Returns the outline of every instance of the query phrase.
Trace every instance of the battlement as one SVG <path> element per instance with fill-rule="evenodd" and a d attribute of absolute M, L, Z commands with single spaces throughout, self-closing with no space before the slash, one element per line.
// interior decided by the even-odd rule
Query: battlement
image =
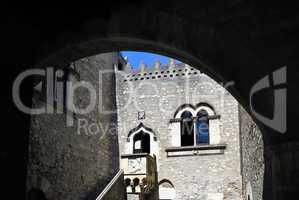
<path fill-rule="evenodd" d="M 124 82 L 129 81 L 137 81 L 155 79 L 166 78 L 185 77 L 196 76 L 201 74 L 201 72 L 187 64 L 181 63 L 175 63 L 174 59 L 170 58 L 168 64 L 164 65 L 163 65 L 158 61 L 155 62 L 153 66 L 149 67 L 142 62 L 140 64 L 138 69 L 133 69 L 129 62 L 127 58 L 125 58 L 126 62 L 126 64 L 124 68 L 124 72 L 128 75 L 123 79 Z"/>

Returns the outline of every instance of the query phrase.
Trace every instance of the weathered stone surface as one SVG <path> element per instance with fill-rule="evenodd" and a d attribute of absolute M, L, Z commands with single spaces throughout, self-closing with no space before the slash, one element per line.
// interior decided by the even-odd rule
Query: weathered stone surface
<path fill-rule="evenodd" d="M 251 199 L 258 200 L 263 200 L 264 176 L 264 144 L 261 132 L 248 113 L 239 105 L 240 117 L 240 137 L 241 145 L 242 171 L 243 195 L 245 199 L 248 199 L 248 194 Z M 251 187 L 251 192 L 249 191 L 248 187 Z"/>
<path fill-rule="evenodd" d="M 299 186 L 299 143 L 295 142 L 290 142 L 292 143 L 288 143 L 276 145 L 269 146 L 265 148 L 265 163 L 267 163 L 269 167 L 265 169 L 265 177 L 271 184 L 264 186 L 264 190 L 272 194 L 275 198 L 280 199 L 285 199 L 285 191 L 289 191 L 290 195 L 291 193 L 295 199 Z"/>
<path fill-rule="evenodd" d="M 87 114 L 68 114 L 74 116 L 74 124 L 71 128 L 66 126 L 66 114 L 45 114 L 32 116 L 31 125 L 31 130 L 29 142 L 29 155 L 27 183 L 27 189 L 37 188 L 43 192 L 47 199 L 55 200 L 82 199 L 95 199 L 117 171 L 119 167 L 118 152 L 118 144 L 116 128 L 108 128 L 115 125 L 117 118 L 116 114 L 104 114 L 98 109 L 100 101 L 103 108 L 110 110 L 116 108 L 115 97 L 115 77 L 113 72 L 104 76 L 103 82 L 99 84 L 98 76 L 99 70 L 114 70 L 114 66 L 117 62 L 118 57 L 118 53 L 108 53 L 82 59 L 73 63 L 74 68 L 80 77 L 80 81 L 85 81 L 91 83 L 97 91 L 102 91 L 104 94 L 101 101 L 97 98 L 96 108 Z M 74 99 L 75 105 L 84 109 L 89 102 L 90 96 L 85 88 L 76 90 Z M 78 127 L 80 121 L 84 120 L 87 126 L 94 124 L 91 129 Z M 45 105 L 44 102 L 39 101 L 38 94 L 34 98 L 34 105 Z M 98 125 L 101 128 L 97 131 L 94 125 Z"/>
<path fill-rule="evenodd" d="M 210 199 L 216 196 L 228 199 L 241 199 L 242 188 L 241 177 L 239 131 L 239 116 L 238 103 L 225 89 L 210 78 L 189 66 L 182 65 L 178 65 L 174 68 L 170 68 L 161 66 L 159 69 L 147 69 L 147 73 L 142 73 L 137 71 L 121 76 L 120 73 L 117 77 L 117 87 L 119 115 L 118 119 L 120 151 L 122 153 L 129 153 L 127 147 L 128 141 L 127 139 L 129 131 L 138 126 L 141 122 L 146 126 L 152 129 L 156 133 L 158 145 L 158 153 L 157 157 L 158 169 L 158 180 L 168 179 L 174 186 L 176 193 L 176 199 L 180 200 L 187 199 Z M 219 143 L 228 145 L 223 154 L 214 154 L 207 151 L 205 155 L 198 155 L 171 157 L 167 157 L 165 149 L 172 146 L 171 124 L 169 122 L 174 116 L 177 109 L 183 104 L 191 104 L 195 106 L 199 103 L 206 103 L 212 106 L 217 114 L 221 116 L 219 122 L 219 129 L 220 139 Z M 137 118 L 138 111 L 145 111 L 145 119 L 141 120 Z M 212 131 L 211 135 L 216 133 Z"/>
<path fill-rule="evenodd" d="M 124 190 L 125 192 L 124 182 L 124 178 L 123 174 L 122 174 L 111 187 L 104 196 L 101 200 L 123 200 L 125 199 L 125 195 Z"/>

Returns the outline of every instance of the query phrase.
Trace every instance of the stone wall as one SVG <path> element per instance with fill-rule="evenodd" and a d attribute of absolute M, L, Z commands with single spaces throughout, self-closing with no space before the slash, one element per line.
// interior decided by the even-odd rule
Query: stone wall
<path fill-rule="evenodd" d="M 266 183 L 264 187 L 264 198 L 276 200 L 277 199 L 294 199 L 298 196 L 299 186 L 299 142 L 289 142 L 277 145 L 273 145 L 265 147 L 265 161 L 266 165 L 265 170 L 265 175 Z"/>
<path fill-rule="evenodd" d="M 243 191 L 243 195 L 245 199 L 261 200 L 263 199 L 264 177 L 264 145 L 262 136 L 261 132 L 255 123 L 246 111 L 239 105 L 240 115 L 240 134 L 241 132 L 240 138 L 241 142 L 242 162 Z"/>
<path fill-rule="evenodd" d="M 125 191 L 124 182 L 124 178 L 123 173 L 116 181 L 107 192 L 101 200 L 124 200 L 125 198 Z"/>
<path fill-rule="evenodd" d="M 141 71 L 133 71 L 126 67 L 126 73 L 120 72 L 117 77 L 117 87 L 119 115 L 118 121 L 119 127 L 119 132 L 120 152 L 123 153 L 127 151 L 127 138 L 129 131 L 138 126 L 141 122 L 147 127 L 151 128 L 157 134 L 158 150 L 157 160 L 158 166 L 158 176 L 159 180 L 166 179 L 170 181 L 174 186 L 176 193 L 176 199 L 180 200 L 185 199 L 207 199 L 215 197 L 217 199 L 241 199 L 241 182 L 239 138 L 239 116 L 238 104 L 234 98 L 221 86 L 206 75 L 201 73 L 190 66 L 182 64 L 172 65 L 167 66 L 156 66 L 152 69 L 141 67 Z M 199 152 L 200 155 L 187 155 L 172 157 L 167 157 L 165 150 L 172 146 L 171 123 L 168 121 L 173 118 L 177 109 L 184 104 L 192 104 L 195 108 L 198 103 L 206 103 L 213 107 L 215 114 L 220 115 L 219 124 L 220 144 L 226 144 L 226 149 L 221 153 L 214 153 L 209 151 Z M 138 111 L 145 111 L 145 119 L 138 120 Z M 189 153 L 193 154 L 193 150 Z"/>
<path fill-rule="evenodd" d="M 102 104 L 102 110 L 116 110 L 115 93 L 115 74 L 111 73 L 104 75 L 101 83 L 99 85 L 99 70 L 114 70 L 114 66 L 118 61 L 118 53 L 107 53 L 82 59 L 71 64 L 77 76 L 78 81 L 83 81 L 91 83 L 95 90 L 104 94 L 100 100 L 96 95 L 97 100 L 96 107 L 89 114 L 77 114 L 64 110 L 59 114 L 49 114 L 33 115 L 31 121 L 31 130 L 29 142 L 29 153 L 27 189 L 31 195 L 35 191 L 39 191 L 45 195 L 46 199 L 54 200 L 83 199 L 95 199 L 96 197 L 117 172 L 119 167 L 117 130 L 115 129 L 117 118 L 116 113 L 110 114 L 103 114 L 100 109 Z M 75 91 L 74 101 L 77 108 L 85 108 L 89 102 L 91 97 L 86 89 L 80 88 Z M 33 100 L 34 107 L 38 107 L 46 105 L 41 99 L 45 99 L 42 92 L 35 92 Z M 66 121 L 67 115 L 74 118 L 74 124 L 71 126 L 66 126 Z"/>

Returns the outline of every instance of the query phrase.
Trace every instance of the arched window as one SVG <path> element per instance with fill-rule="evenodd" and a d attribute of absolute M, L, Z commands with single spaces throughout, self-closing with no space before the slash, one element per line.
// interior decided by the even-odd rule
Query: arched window
<path fill-rule="evenodd" d="M 155 132 L 150 128 L 146 126 L 142 123 L 141 123 L 136 127 L 134 128 L 129 131 L 125 145 L 125 154 L 143 153 L 147 153 L 151 155 L 152 156 L 156 155 L 157 157 L 159 154 L 159 148 L 157 136 Z"/>
<path fill-rule="evenodd" d="M 159 199 L 162 200 L 170 200 L 175 199 L 176 195 L 176 192 L 174 186 L 169 180 L 165 179 L 163 179 L 163 180 L 159 182 Z"/>
<path fill-rule="evenodd" d="M 146 133 L 141 130 L 133 137 L 133 153 L 146 153 L 150 154 L 150 135 Z"/>
<path fill-rule="evenodd" d="M 202 109 L 197 113 L 196 128 L 196 143 L 197 145 L 202 144 L 209 144 L 209 125 L 208 112 L 206 110 Z"/>
<path fill-rule="evenodd" d="M 194 133 L 193 120 L 193 116 L 191 112 L 189 111 L 184 111 L 181 115 L 181 146 L 190 146 L 194 145 Z"/>
<path fill-rule="evenodd" d="M 169 126 L 171 138 L 171 143 L 173 147 L 188 146 L 204 145 L 209 144 L 220 144 L 221 140 L 220 133 L 220 126 L 221 122 L 220 119 L 220 115 L 216 114 L 216 113 L 213 107 L 206 103 L 200 103 L 195 106 L 189 104 L 181 106 L 175 111 L 174 118 L 170 120 L 170 124 Z"/>

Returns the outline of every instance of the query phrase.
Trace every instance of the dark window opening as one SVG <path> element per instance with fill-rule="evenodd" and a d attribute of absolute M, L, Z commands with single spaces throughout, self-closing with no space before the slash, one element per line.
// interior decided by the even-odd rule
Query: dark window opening
<path fill-rule="evenodd" d="M 125 186 L 128 187 L 126 186 L 130 186 L 131 180 L 132 179 L 126 178 L 124 182 L 125 182 Z"/>
<path fill-rule="evenodd" d="M 133 141 L 134 146 L 133 149 L 133 153 L 146 153 L 150 154 L 150 135 L 142 131 L 140 131 L 134 136 Z"/>
<path fill-rule="evenodd" d="M 193 118 L 192 113 L 188 111 L 184 111 L 181 116 L 181 146 L 193 146 L 194 144 L 194 133 L 193 122 Z"/>
<path fill-rule="evenodd" d="M 133 180 L 133 184 L 136 188 L 137 185 L 139 185 L 140 181 L 138 178 L 134 178 Z"/>

